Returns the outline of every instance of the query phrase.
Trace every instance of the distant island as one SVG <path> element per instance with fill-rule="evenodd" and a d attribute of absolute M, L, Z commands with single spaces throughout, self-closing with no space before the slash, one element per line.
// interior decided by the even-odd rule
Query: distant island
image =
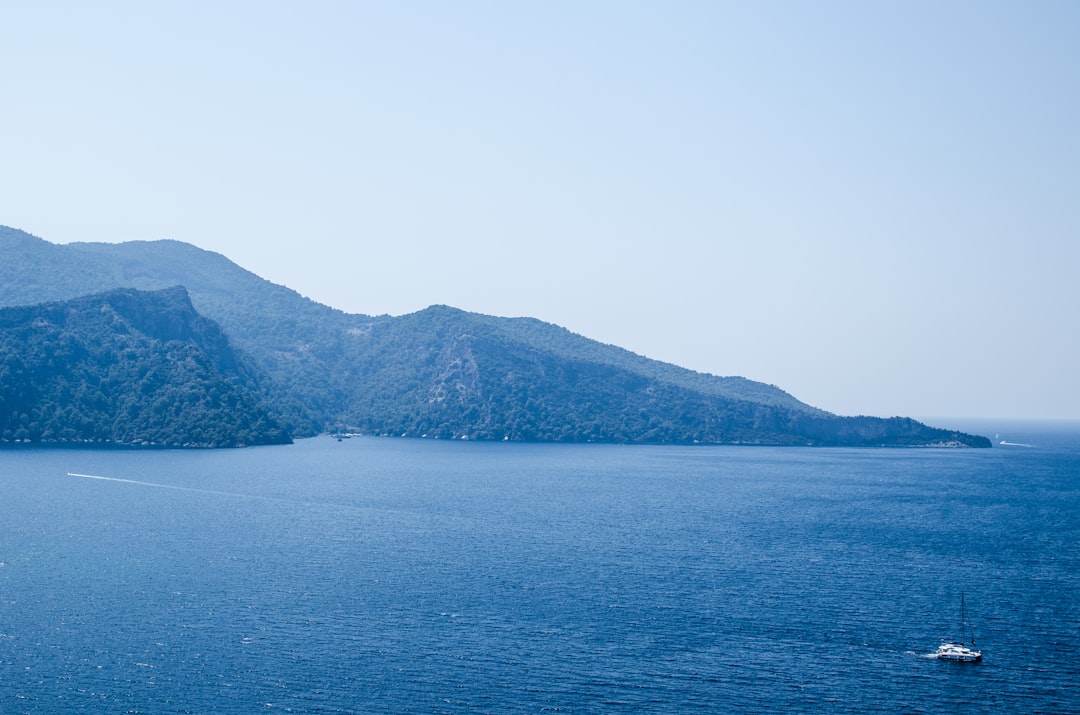
<path fill-rule="evenodd" d="M 0 306 L 0 396 L 0 441 L 117 443 L 180 446 L 225 446 L 278 443 L 323 432 L 355 432 L 390 436 L 511 441 L 848 446 L 991 446 L 987 438 L 932 427 L 903 417 L 838 416 L 802 403 L 777 387 L 741 378 L 708 375 L 649 359 L 531 318 L 499 318 L 438 306 L 400 317 L 345 314 L 264 280 L 217 254 L 177 241 L 54 244 L 13 228 L 0 227 Z"/>

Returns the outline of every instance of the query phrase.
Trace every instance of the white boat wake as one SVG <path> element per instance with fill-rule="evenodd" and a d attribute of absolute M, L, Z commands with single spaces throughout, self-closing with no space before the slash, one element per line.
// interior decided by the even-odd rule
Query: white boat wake
<path fill-rule="evenodd" d="M 67 476 L 79 478 L 131 484 L 158 488 L 192 492 L 214 495 L 247 498 L 265 498 L 242 494 L 210 490 L 166 484 L 113 477 L 68 472 Z"/>
<path fill-rule="evenodd" d="M 914 651 L 909 650 L 904 652 L 906 653 L 904 654 L 920 658 L 929 659 L 937 659 L 937 653 L 921 653 Z"/>

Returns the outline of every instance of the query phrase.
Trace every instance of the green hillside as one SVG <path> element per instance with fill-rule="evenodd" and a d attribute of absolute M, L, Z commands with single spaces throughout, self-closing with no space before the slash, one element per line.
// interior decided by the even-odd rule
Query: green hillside
<path fill-rule="evenodd" d="M 152 293 L 123 289 L 62 302 L 0 309 L 0 443 L 92 443 L 96 444 L 211 447 L 289 443 L 288 433 L 273 419 L 257 395 L 258 384 L 252 367 L 235 353 L 216 324 L 196 314 L 182 287 Z"/>
<path fill-rule="evenodd" d="M 486 317 L 439 305 L 401 317 L 350 315 L 314 302 L 240 268 L 221 255 L 175 241 L 55 245 L 17 230 L 0 227 L 0 254 L 10 258 L 0 264 L 0 304 L 13 305 L 72 298 L 90 292 L 128 286 L 148 290 L 183 285 L 197 311 L 219 323 L 234 345 L 252 357 L 272 409 L 295 436 L 326 430 L 352 429 L 383 434 L 448 438 L 694 443 L 811 444 L 920 444 L 952 442 L 989 447 L 985 439 L 934 429 L 909 420 L 839 417 L 804 404 L 777 387 L 737 377 L 716 377 L 657 362 L 534 319 Z"/>

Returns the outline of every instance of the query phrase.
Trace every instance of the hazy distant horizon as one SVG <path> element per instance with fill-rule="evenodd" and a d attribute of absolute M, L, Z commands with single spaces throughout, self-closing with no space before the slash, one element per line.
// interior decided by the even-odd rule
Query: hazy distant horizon
<path fill-rule="evenodd" d="M 1048 1 L 1032 5 L 997 3 L 638 3 L 452 4 L 252 3 L 15 5 L 1 9 L 0 75 L 8 109 L 0 118 L 0 221 L 54 243 L 175 239 L 217 252 L 262 277 L 347 313 L 402 315 L 439 303 L 488 315 L 533 317 L 657 360 L 716 375 L 737 375 L 778 386 L 808 404 L 843 415 L 964 415 L 1008 419 L 1080 419 L 1080 280 L 1080 214 L 1074 208 L 1080 189 L 1080 4 Z"/>

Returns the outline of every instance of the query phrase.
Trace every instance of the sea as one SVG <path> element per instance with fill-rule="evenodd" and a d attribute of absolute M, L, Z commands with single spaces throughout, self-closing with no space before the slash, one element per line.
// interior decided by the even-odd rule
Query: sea
<path fill-rule="evenodd" d="M 1080 714 L 1080 427 L 1031 424 L 994 433 L 994 449 L 874 449 L 522 444 L 325 436 L 287 446 L 208 451 L 11 448 L 0 450 L 0 713 L 1017 713 Z M 962 597 L 982 663 L 954 663 L 931 657 L 941 640 L 960 638 Z"/>

